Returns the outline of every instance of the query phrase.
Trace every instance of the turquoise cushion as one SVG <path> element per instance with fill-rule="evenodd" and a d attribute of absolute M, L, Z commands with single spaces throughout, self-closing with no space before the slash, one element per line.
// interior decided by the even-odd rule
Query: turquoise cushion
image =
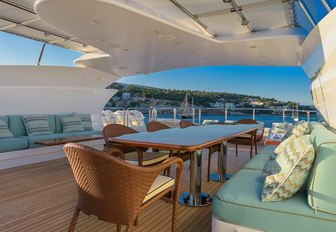
<path fill-rule="evenodd" d="M 9 115 L 9 127 L 12 132 L 13 133 L 15 137 L 25 136 L 27 135 L 25 126 L 22 120 L 21 115 Z"/>
<path fill-rule="evenodd" d="M 6 122 L 2 120 L 0 120 L 0 139 L 13 138 L 14 138 L 14 136 L 12 132 L 10 131 Z"/>
<path fill-rule="evenodd" d="M 52 133 L 56 133 L 56 116 L 54 115 L 48 115 L 48 121 L 50 129 Z"/>
<path fill-rule="evenodd" d="M 61 120 L 62 125 L 63 133 L 75 132 L 84 131 L 84 130 L 81 119 L 76 117 L 62 117 Z"/>
<path fill-rule="evenodd" d="M 9 118 L 6 116 L 0 116 L 0 120 L 4 121 L 8 126 L 9 124 Z"/>
<path fill-rule="evenodd" d="M 264 180 L 261 176 L 261 170 L 255 170 L 243 169 L 236 174 L 228 181 L 221 188 L 214 199 L 212 206 L 214 216 L 219 219 L 225 221 L 235 224 L 264 231 L 280 232 L 287 231 L 303 231 L 307 232 L 326 231 L 335 231 L 336 221 L 336 215 L 329 214 L 321 212 L 316 213 L 307 203 L 307 197 L 305 188 L 298 192 L 292 197 L 281 202 L 272 202 L 264 203 L 260 201 L 260 198 Z"/>
<path fill-rule="evenodd" d="M 83 136 L 94 135 L 99 134 L 97 135 L 102 135 L 102 131 L 93 130 L 91 131 L 74 132 L 71 132 L 71 135 L 76 136 Z"/>
<path fill-rule="evenodd" d="M 323 128 L 321 129 L 325 128 L 321 123 L 317 122 L 310 122 L 309 124 L 310 130 L 311 133 L 314 129 Z"/>
<path fill-rule="evenodd" d="M 268 146 L 264 146 L 259 153 L 267 154 L 272 155 L 270 154 L 274 154 L 274 150 L 275 150 L 277 146 L 275 145 L 266 145 Z"/>
<path fill-rule="evenodd" d="M 43 114 L 32 114 L 30 115 L 22 115 L 22 119 L 24 123 L 27 133 L 27 135 L 31 136 L 42 135 L 48 135 L 53 133 L 51 132 L 48 120 L 48 116 Z"/>
<path fill-rule="evenodd" d="M 92 123 L 91 115 L 89 114 L 74 114 L 74 117 L 77 117 L 81 119 L 83 127 L 85 131 L 91 131 L 93 130 Z"/>
<path fill-rule="evenodd" d="M 260 170 L 260 171 L 264 168 L 265 164 L 272 154 L 269 154 L 261 153 L 255 156 L 251 159 L 244 165 L 244 169 L 249 169 Z"/>
<path fill-rule="evenodd" d="M 43 145 L 39 145 L 34 143 L 37 141 L 42 141 L 46 140 L 62 138 L 73 137 L 73 135 L 66 133 L 61 133 L 57 134 L 44 135 L 30 136 L 24 136 L 19 138 L 24 139 L 28 141 L 28 144 L 29 148 L 43 147 Z"/>
<path fill-rule="evenodd" d="M 0 152 L 7 152 L 11 151 L 20 150 L 28 148 L 28 142 L 26 139 L 18 138 L 9 138 L 5 139 L 0 139 Z"/>
<path fill-rule="evenodd" d="M 335 182 L 336 178 L 336 143 L 334 144 L 322 144 L 319 148 L 316 153 L 316 158 L 311 175 L 309 179 L 308 186 L 308 201 L 312 208 L 317 210 L 331 213 L 336 215 L 336 186 Z"/>
<path fill-rule="evenodd" d="M 320 145 L 321 144 L 329 142 L 335 142 L 336 144 L 336 134 L 332 132 L 326 128 L 322 127 L 324 128 L 318 128 L 314 129 L 311 133 L 311 140 L 313 145 L 315 149 L 316 151 Z"/>

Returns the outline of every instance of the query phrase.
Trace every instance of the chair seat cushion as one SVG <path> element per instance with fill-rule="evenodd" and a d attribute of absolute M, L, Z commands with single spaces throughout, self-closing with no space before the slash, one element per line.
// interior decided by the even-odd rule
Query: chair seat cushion
<path fill-rule="evenodd" d="M 169 157 L 169 153 L 153 152 L 143 152 L 143 161 L 142 165 L 145 166 L 154 164 L 163 161 Z M 125 158 L 126 162 L 131 164 L 138 165 L 138 153 L 136 152 L 125 153 Z"/>
<path fill-rule="evenodd" d="M 274 154 L 274 150 L 276 149 L 277 145 L 267 145 L 263 147 L 259 153 L 262 154 L 266 154 L 270 155 Z"/>
<path fill-rule="evenodd" d="M 159 175 L 156 179 L 152 185 L 145 198 L 143 202 L 145 202 L 149 200 L 158 194 L 167 189 L 173 186 L 174 186 L 175 182 L 174 178 L 167 176 Z"/>

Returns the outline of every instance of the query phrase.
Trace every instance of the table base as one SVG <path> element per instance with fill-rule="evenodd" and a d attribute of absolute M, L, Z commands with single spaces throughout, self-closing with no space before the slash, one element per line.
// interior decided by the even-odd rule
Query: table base
<path fill-rule="evenodd" d="M 210 176 L 210 180 L 216 182 L 224 182 L 230 179 L 233 175 L 230 173 L 226 173 L 224 180 L 219 173 L 212 173 Z"/>
<path fill-rule="evenodd" d="M 184 193 L 180 193 L 179 199 L 179 203 L 182 205 L 190 207 L 200 207 L 209 205 L 212 203 L 213 199 L 208 193 L 202 192 L 199 196 L 197 200 L 195 196 L 194 196 L 189 192 L 182 192 Z"/>

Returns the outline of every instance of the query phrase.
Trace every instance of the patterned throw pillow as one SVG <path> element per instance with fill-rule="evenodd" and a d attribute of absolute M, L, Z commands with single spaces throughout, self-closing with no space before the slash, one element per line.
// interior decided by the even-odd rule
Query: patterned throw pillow
<path fill-rule="evenodd" d="M 22 115 L 21 117 L 23 121 L 26 128 L 27 134 L 30 136 L 41 135 L 45 135 L 52 134 L 48 121 L 48 117 L 47 115 L 37 114 L 35 115 Z"/>
<path fill-rule="evenodd" d="M 309 126 L 308 122 L 303 122 L 294 127 L 292 131 L 292 135 L 296 135 L 294 136 L 299 137 L 306 134 L 309 134 Z"/>
<path fill-rule="evenodd" d="M 281 167 L 281 171 L 278 173 L 270 175 L 265 178 L 264 185 L 261 198 L 263 202 L 277 201 L 281 201 L 285 199 L 289 198 L 295 194 L 301 187 L 304 183 L 309 173 L 311 167 L 314 160 L 315 154 L 312 144 L 308 143 L 308 141 L 304 136 L 298 138 L 287 144 L 285 148 L 281 154 L 277 156 L 276 160 Z"/>
<path fill-rule="evenodd" d="M 278 155 L 281 153 L 287 144 L 289 142 L 293 141 L 296 137 L 293 135 L 290 136 L 290 137 L 284 140 L 278 145 L 274 151 L 275 154 Z"/>
<path fill-rule="evenodd" d="M 280 166 L 277 162 L 276 159 L 276 155 L 272 154 L 268 160 L 266 162 L 261 174 L 263 178 L 265 178 L 269 175 L 275 174 L 280 172 L 281 171 L 281 167 Z"/>
<path fill-rule="evenodd" d="M 15 137 L 14 136 L 13 133 L 9 130 L 8 125 L 2 120 L 0 120 L 0 139 L 11 138 Z"/>
<path fill-rule="evenodd" d="M 84 130 L 81 119 L 77 117 L 62 117 L 61 120 L 61 122 L 63 130 L 64 133 L 73 132 L 77 132 L 84 131 Z"/>
<path fill-rule="evenodd" d="M 85 131 L 91 131 L 93 130 L 91 116 L 90 114 L 74 114 L 74 117 L 77 117 L 81 119 L 83 127 Z"/>

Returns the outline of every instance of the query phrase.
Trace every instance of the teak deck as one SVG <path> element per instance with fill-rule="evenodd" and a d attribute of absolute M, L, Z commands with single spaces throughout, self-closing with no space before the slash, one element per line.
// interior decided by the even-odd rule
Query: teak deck
<path fill-rule="evenodd" d="M 41 163 L 0 171 L 0 231 L 4 232 L 23 231 L 67 231 L 68 226 L 77 200 L 77 191 L 72 172 L 65 158 Z M 141 213 L 140 212 L 138 226 L 135 227 L 134 231 L 170 231 L 172 206 L 164 201 L 159 201 Z M 211 206 L 196 208 L 178 206 L 178 214 L 177 231 L 211 231 Z M 76 231 L 116 231 L 116 226 L 112 224 L 100 221 L 93 217 L 81 213 L 78 221 L 76 225 Z M 239 156 L 235 157 L 234 146 L 229 145 L 228 150 L 228 171 L 233 173 L 240 169 L 249 159 L 249 146 L 239 146 Z M 213 195 L 214 195 L 224 183 L 206 182 L 206 175 L 207 155 L 205 150 L 203 157 L 202 189 Z M 184 174 L 182 184 L 182 191 L 189 191 L 189 161 L 184 164 Z M 213 157 L 211 166 L 213 171 L 216 169 L 217 156 L 216 153 Z M 174 176 L 174 169 L 172 173 Z"/>

